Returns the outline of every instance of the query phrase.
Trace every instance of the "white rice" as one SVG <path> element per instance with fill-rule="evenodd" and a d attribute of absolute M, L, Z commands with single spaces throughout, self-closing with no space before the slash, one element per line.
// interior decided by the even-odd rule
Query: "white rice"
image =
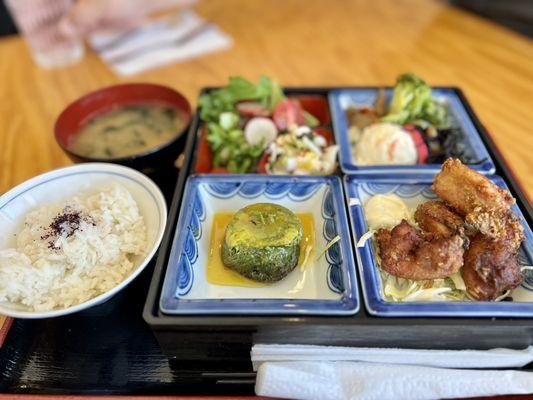
<path fill-rule="evenodd" d="M 129 192 L 124 187 L 116 185 L 85 198 L 75 197 L 61 204 L 45 206 L 27 214 L 22 231 L 17 234 L 17 247 L 0 251 L 0 301 L 7 301 L 24 305 L 31 310 L 42 311 L 65 308 L 84 302 L 109 290 L 121 283 L 135 268 L 135 260 L 146 253 L 146 227 L 137 205 Z M 70 212 L 82 216 L 78 226 L 73 230 L 66 222 L 60 225 L 59 233 L 50 228 L 55 218 Z"/>

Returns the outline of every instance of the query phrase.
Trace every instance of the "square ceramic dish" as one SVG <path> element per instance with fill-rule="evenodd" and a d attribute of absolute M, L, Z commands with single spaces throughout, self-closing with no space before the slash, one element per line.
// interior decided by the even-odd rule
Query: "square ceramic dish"
<path fill-rule="evenodd" d="M 311 90 L 307 93 L 298 93 L 288 94 L 288 98 L 299 103 L 301 108 L 316 118 L 318 125 L 313 129 L 316 133 L 325 138 L 328 145 L 335 144 L 331 124 L 330 108 L 328 102 L 328 98 L 326 94 Z M 226 173 L 230 173 L 224 168 L 218 168 L 213 165 L 213 155 L 209 144 L 207 140 L 207 126 L 203 121 L 198 121 L 197 130 L 197 134 L 199 139 L 196 151 L 196 155 L 194 163 L 193 172 L 197 174 Z M 258 161 L 254 168 L 255 173 L 266 174 L 265 166 L 268 158 L 265 153 Z M 246 117 L 241 116 L 241 120 L 245 121 Z"/>
<path fill-rule="evenodd" d="M 351 106 L 360 107 L 372 107 L 379 92 L 379 88 L 349 88 L 330 91 L 329 99 L 332 116 L 333 128 L 336 141 L 340 147 L 339 154 L 340 167 L 345 174 L 394 174 L 419 173 L 433 174 L 439 170 L 441 164 L 430 164 L 403 166 L 378 165 L 374 166 L 358 166 L 353 156 L 348 134 L 348 122 L 345 115 L 346 109 Z M 453 123 L 459 127 L 462 133 L 466 149 L 477 162 L 468 166 L 481 173 L 488 174 L 495 174 L 495 166 L 483 142 L 456 89 L 450 88 L 433 88 L 432 95 L 444 103 L 451 114 Z M 386 88 L 387 102 L 390 101 L 392 90 Z"/>
<path fill-rule="evenodd" d="M 187 181 L 175 235 L 173 241 L 160 301 L 160 310 L 167 314 L 280 314 L 347 315 L 356 313 L 359 306 L 355 268 L 341 181 L 337 176 L 317 177 L 268 176 L 262 175 L 192 175 Z M 314 255 L 310 257 L 303 271 L 298 267 L 282 280 L 276 283 L 261 287 L 222 286 L 208 282 L 206 276 L 213 221 L 216 212 L 235 212 L 243 207 L 258 202 L 270 202 L 285 206 L 297 214 L 302 213 L 312 214 L 315 236 Z M 327 250 L 323 256 L 318 256 L 338 234 L 342 238 Z"/>
<path fill-rule="evenodd" d="M 375 261 L 375 253 L 369 239 L 363 246 L 356 249 L 365 303 L 369 314 L 379 316 L 416 317 L 426 316 L 471 317 L 533 317 L 533 271 L 527 271 L 527 275 L 522 285 L 511 292 L 512 301 L 492 302 L 482 301 L 460 302 L 393 302 L 387 301 L 383 298 L 381 280 Z M 415 176 L 405 176 L 377 181 L 367 177 L 345 176 L 345 190 L 347 198 L 351 205 L 349 210 L 355 244 L 368 229 L 364 215 L 363 206 L 370 197 L 377 194 L 394 194 L 400 197 L 411 210 L 427 200 L 438 198 L 431 189 L 431 179 L 423 175 Z M 521 265 L 532 265 L 533 257 L 533 235 L 519 208 L 515 205 L 512 209 L 521 217 L 526 238 L 520 249 L 519 259 Z M 495 184 L 507 189 L 505 182 L 498 175 L 490 178 Z"/>

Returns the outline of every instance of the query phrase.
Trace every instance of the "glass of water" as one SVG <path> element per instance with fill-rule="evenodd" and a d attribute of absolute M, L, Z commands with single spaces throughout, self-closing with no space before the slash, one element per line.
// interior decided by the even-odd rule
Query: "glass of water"
<path fill-rule="evenodd" d="M 84 50 L 82 39 L 70 38 L 62 35 L 59 29 L 59 22 L 72 5 L 72 0 L 5 0 L 6 5 L 10 12 L 20 32 L 24 37 L 30 49 L 33 58 L 38 65 L 48 68 L 60 67 L 73 64 L 83 58 Z"/>

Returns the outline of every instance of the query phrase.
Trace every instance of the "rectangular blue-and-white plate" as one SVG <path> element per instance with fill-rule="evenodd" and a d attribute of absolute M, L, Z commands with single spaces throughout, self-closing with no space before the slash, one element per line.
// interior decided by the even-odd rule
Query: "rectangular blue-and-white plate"
<path fill-rule="evenodd" d="M 339 159 L 341 168 L 345 174 L 399 174 L 412 173 L 435 174 L 440 168 L 441 164 L 399 165 L 389 165 L 361 166 L 356 164 L 349 138 L 348 132 L 349 128 L 345 113 L 346 109 L 351 106 L 358 107 L 372 107 L 379 92 L 379 88 L 351 88 L 334 90 L 329 95 L 329 99 L 336 142 L 339 146 Z M 443 102 L 451 115 L 452 123 L 459 128 L 462 133 L 465 150 L 476 162 L 467 166 L 483 174 L 494 174 L 495 166 L 477 130 L 455 90 L 450 88 L 436 88 L 431 91 L 433 96 Z M 385 89 L 388 103 L 392 93 L 392 89 Z"/>
<path fill-rule="evenodd" d="M 196 175 L 189 177 L 186 185 L 176 232 L 173 241 L 160 301 L 160 309 L 165 314 L 270 314 L 349 315 L 358 312 L 359 305 L 354 257 L 349 235 L 348 219 L 346 214 L 341 180 L 337 176 L 312 177 L 248 175 Z M 206 274 L 212 226 L 215 212 L 236 212 L 243 207 L 258 202 L 270 202 L 284 206 L 296 213 L 312 213 L 315 233 L 314 256 L 309 258 L 303 271 L 298 266 L 282 280 L 269 286 L 251 288 L 247 287 L 215 285 L 207 281 Z M 338 235 L 342 238 L 319 257 L 329 242 Z"/>
<path fill-rule="evenodd" d="M 526 278 L 521 286 L 513 290 L 511 294 L 513 301 L 494 302 L 482 301 L 396 302 L 386 301 L 382 294 L 382 283 L 376 263 L 375 254 L 369 239 L 363 246 L 356 249 L 357 257 L 361 279 L 364 299 L 368 312 L 373 315 L 380 316 L 415 317 L 420 316 L 479 317 L 533 317 L 533 271 L 527 271 Z M 345 192 L 350 205 L 350 217 L 355 244 L 368 229 L 364 215 L 364 205 L 371 196 L 378 194 L 394 194 L 400 197 L 411 210 L 427 200 L 438 198 L 431 189 L 431 179 L 423 175 L 413 176 L 392 177 L 378 181 L 367 177 L 345 176 Z M 526 239 L 522 244 L 519 255 L 520 265 L 532 265 L 533 255 L 533 234 L 516 204 L 513 209 L 522 219 Z M 496 185 L 508 189 L 502 177 L 494 176 L 490 178 Z"/>

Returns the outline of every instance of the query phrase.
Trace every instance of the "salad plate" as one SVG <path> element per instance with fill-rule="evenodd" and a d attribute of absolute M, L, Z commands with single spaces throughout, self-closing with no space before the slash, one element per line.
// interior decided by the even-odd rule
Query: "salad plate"
<path fill-rule="evenodd" d="M 166 314 L 248 314 L 349 315 L 357 312 L 359 306 L 355 267 L 343 195 L 341 180 L 335 176 L 315 177 L 309 176 L 225 175 L 192 175 L 187 181 L 175 235 L 173 239 L 160 301 L 160 310 Z M 287 208 L 300 217 L 304 215 L 310 216 L 310 228 L 314 233 L 314 244 L 303 268 L 300 264 L 282 280 L 265 286 L 251 287 L 214 283 L 208 279 L 209 252 L 220 251 L 212 242 L 215 219 L 222 213 L 234 214 L 242 208 L 257 203 L 273 203 Z"/>
<path fill-rule="evenodd" d="M 363 296 L 368 311 L 371 315 L 390 317 L 506 317 L 533 317 L 533 271 L 527 270 L 524 282 L 512 291 L 506 301 L 406 301 L 398 302 L 386 299 L 384 294 L 386 290 L 387 281 L 378 268 L 376 261 L 376 252 L 371 240 L 360 240 L 368 230 L 363 207 L 372 196 L 393 194 L 401 198 L 409 210 L 414 210 L 420 203 L 438 198 L 431 189 L 431 178 L 423 174 L 417 175 L 404 175 L 396 177 L 382 177 L 378 180 L 368 176 L 346 176 L 344 180 L 345 191 L 349 207 L 350 220 L 356 245 L 356 255 L 362 282 Z M 519 263 L 524 266 L 531 266 L 533 259 L 533 234 L 519 208 L 515 205 L 511 208 L 521 219 L 521 223 L 524 228 L 525 240 L 522 244 L 519 253 Z M 508 189 L 502 177 L 494 176 L 490 178 L 497 186 Z"/>
<path fill-rule="evenodd" d="M 444 149 L 447 153 L 444 158 L 450 156 L 459 158 L 472 169 L 484 174 L 495 174 L 495 166 L 481 138 L 456 89 L 452 88 L 432 88 L 431 93 L 435 103 L 440 105 L 447 114 L 450 126 L 442 131 L 431 126 L 433 134 L 422 134 L 419 140 L 424 148 L 422 157 L 418 151 L 418 161 L 413 165 L 371 165 L 367 163 L 358 163 L 353 137 L 350 133 L 350 123 L 347 116 L 347 110 L 351 108 L 358 109 L 373 109 L 380 94 L 380 88 L 347 88 L 330 91 L 329 98 L 334 133 L 339 149 L 339 155 L 340 167 L 344 173 L 357 175 L 366 174 L 433 174 L 438 171 L 442 162 L 437 156 L 432 157 L 431 152 L 435 142 L 442 139 Z M 383 89 L 383 99 L 386 104 L 391 104 L 393 93 L 393 89 Z M 407 129 L 411 129 L 416 124 L 403 124 Z M 454 134 L 454 139 L 445 137 Z M 416 143 L 419 150 L 420 143 Z M 363 150 L 368 153 L 370 149 Z"/>
<path fill-rule="evenodd" d="M 334 143 L 327 93 L 310 90 L 306 92 L 288 94 L 271 78 L 262 76 L 257 84 L 240 77 L 231 77 L 225 86 L 203 91 L 198 101 L 199 107 L 199 123 L 196 130 L 198 141 L 193 168 L 194 173 L 247 173 L 301 175 L 326 175 L 336 172 L 338 147 Z"/>

